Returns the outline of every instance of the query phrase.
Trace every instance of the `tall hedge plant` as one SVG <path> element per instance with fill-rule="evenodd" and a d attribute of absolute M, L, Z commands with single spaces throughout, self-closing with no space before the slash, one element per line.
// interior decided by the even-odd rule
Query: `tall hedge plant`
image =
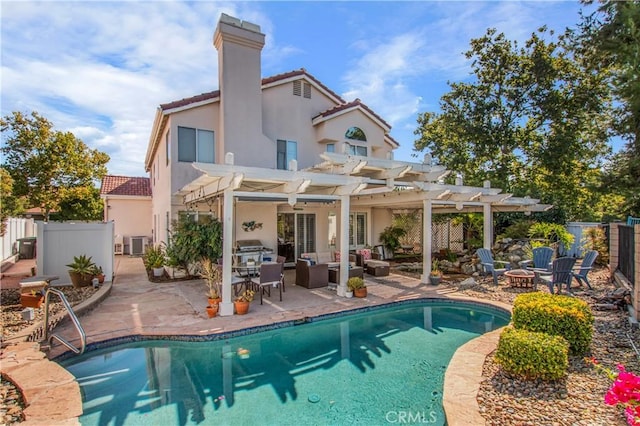
<path fill-rule="evenodd" d="M 214 261 L 222 256 L 222 238 L 223 234 L 222 225 L 220 221 L 214 218 L 210 218 L 201 222 L 197 222 L 190 218 L 185 216 L 173 222 L 169 242 L 166 249 L 166 253 L 169 266 L 178 267 L 183 269 L 189 274 L 193 266 L 206 259 Z"/>

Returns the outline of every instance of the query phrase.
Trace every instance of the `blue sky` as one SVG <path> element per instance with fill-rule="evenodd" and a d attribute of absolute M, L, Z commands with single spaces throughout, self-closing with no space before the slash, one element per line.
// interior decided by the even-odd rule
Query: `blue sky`
<path fill-rule="evenodd" d="M 543 24 L 559 33 L 578 22 L 581 5 L 576 1 L 410 1 L 406 2 L 326 1 L 177 2 L 163 1 L 74 2 L 54 1 L 38 2 L 1 0 L 1 113 L 3 117 L 14 111 L 37 111 L 52 121 L 58 130 L 70 131 L 91 146 L 111 155 L 109 174 L 146 176 L 143 164 L 155 111 L 159 104 L 217 89 L 217 53 L 212 44 L 212 36 L 220 14 L 225 13 L 260 25 L 267 41 L 262 53 L 262 76 L 266 77 L 304 67 L 319 80 L 348 101 L 359 98 L 393 126 L 390 134 L 402 145 L 395 155 L 396 159 L 411 160 L 417 114 L 426 111 L 439 112 L 438 101 L 448 90 L 447 81 L 460 81 L 469 78 L 470 64 L 463 56 L 472 38 L 483 36 L 488 27 L 495 27 L 510 39 L 522 42 Z"/>

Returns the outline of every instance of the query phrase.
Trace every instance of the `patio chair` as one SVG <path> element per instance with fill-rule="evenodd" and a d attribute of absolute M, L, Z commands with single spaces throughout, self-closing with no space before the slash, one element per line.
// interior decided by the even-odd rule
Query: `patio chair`
<path fill-rule="evenodd" d="M 271 288 L 278 287 L 280 296 L 280 301 L 282 301 L 282 288 L 283 272 L 282 274 L 283 264 L 277 263 L 264 263 L 260 265 L 260 276 L 256 277 L 251 280 L 253 285 L 260 294 L 260 304 L 263 305 L 263 296 L 266 292 L 270 298 L 270 294 Z"/>
<path fill-rule="evenodd" d="M 526 269 L 533 268 L 542 270 L 551 271 L 552 259 L 554 254 L 554 250 L 549 247 L 537 247 L 532 250 L 532 259 L 520 262 L 520 266 Z M 533 264 L 533 266 L 529 265 Z"/>
<path fill-rule="evenodd" d="M 592 289 L 591 285 L 588 279 L 588 273 L 592 268 L 598 253 L 596 250 L 591 250 L 586 253 L 580 265 L 578 266 L 577 271 L 572 272 L 573 277 L 577 280 L 580 285 L 582 285 L 584 281 L 589 289 Z"/>
<path fill-rule="evenodd" d="M 327 264 L 320 264 L 310 265 L 309 262 L 303 259 L 298 259 L 296 266 L 296 285 L 308 288 L 309 289 L 329 286 L 328 285 L 329 272 Z"/>
<path fill-rule="evenodd" d="M 510 267 L 509 262 L 505 261 L 494 260 L 491 252 L 489 249 L 481 248 L 476 251 L 476 255 L 480 258 L 480 262 L 484 270 L 485 274 L 492 274 L 494 283 L 496 285 L 498 285 L 498 277 L 505 274 L 504 273 L 511 268 Z M 499 264 L 498 263 L 506 265 L 504 268 L 496 268 L 494 264 Z"/>
<path fill-rule="evenodd" d="M 554 294 L 554 286 L 558 285 L 558 294 L 562 293 L 562 285 L 565 285 L 569 294 L 570 292 L 570 285 L 573 278 L 572 269 L 576 262 L 576 258 L 570 257 L 563 257 L 553 260 L 551 273 L 538 270 L 534 271 L 535 275 L 534 284 L 534 288 L 537 288 L 537 284 L 541 282 L 547 284 L 548 287 L 551 294 Z"/>

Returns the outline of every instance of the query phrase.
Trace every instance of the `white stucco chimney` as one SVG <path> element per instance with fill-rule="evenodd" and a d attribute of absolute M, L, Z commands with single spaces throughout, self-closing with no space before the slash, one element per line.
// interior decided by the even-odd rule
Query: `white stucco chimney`
<path fill-rule="evenodd" d="M 218 51 L 218 64 L 220 99 L 220 129 L 216 138 L 218 153 L 234 152 L 236 164 L 246 166 L 264 166 L 264 158 L 260 158 L 265 148 L 271 149 L 273 143 L 262 134 L 261 58 L 261 51 L 265 42 L 265 35 L 261 33 L 259 26 L 227 15 L 222 13 L 214 34 L 213 44 Z"/>

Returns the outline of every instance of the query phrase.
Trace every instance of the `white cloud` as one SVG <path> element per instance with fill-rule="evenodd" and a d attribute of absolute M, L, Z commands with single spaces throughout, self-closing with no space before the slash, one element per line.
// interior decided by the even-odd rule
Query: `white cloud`
<path fill-rule="evenodd" d="M 166 2 L 70 2 L 12 3 L 2 2 L 2 115 L 15 111 L 36 111 L 51 120 L 58 129 L 72 131 L 89 145 L 108 153 L 112 159 L 108 166 L 110 174 L 145 175 L 143 163 L 155 110 L 158 104 L 217 89 L 217 54 L 212 43 L 213 32 L 220 12 L 235 14 L 235 7 L 229 4 L 205 2 L 186 3 Z"/>

